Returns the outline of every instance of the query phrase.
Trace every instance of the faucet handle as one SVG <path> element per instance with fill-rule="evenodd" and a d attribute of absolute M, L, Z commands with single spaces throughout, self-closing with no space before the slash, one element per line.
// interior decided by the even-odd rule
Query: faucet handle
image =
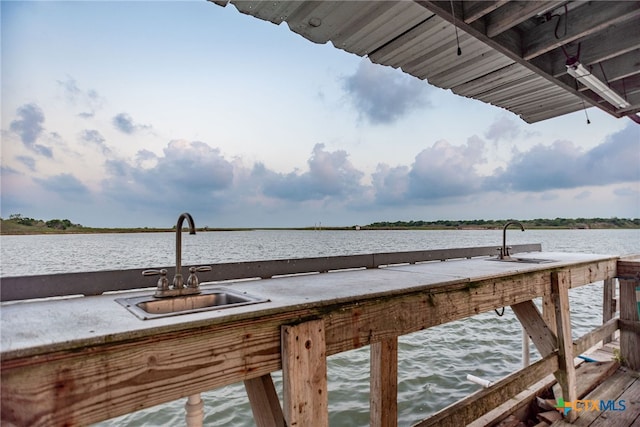
<path fill-rule="evenodd" d="M 162 276 L 158 279 L 157 286 L 157 292 L 161 293 L 169 289 L 169 282 L 167 276 L 167 269 L 162 269 L 160 270 L 144 270 L 142 273 L 143 276 L 149 276 L 158 275 Z"/>
<path fill-rule="evenodd" d="M 210 271 L 213 269 L 209 266 L 200 266 L 198 267 L 190 267 L 189 270 L 190 274 L 187 280 L 187 288 L 198 288 L 199 286 L 199 280 L 196 275 L 195 273 L 198 272 Z"/>

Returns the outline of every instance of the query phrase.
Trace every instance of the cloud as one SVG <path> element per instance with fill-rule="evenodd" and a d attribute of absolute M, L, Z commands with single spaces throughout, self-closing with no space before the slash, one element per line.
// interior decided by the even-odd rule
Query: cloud
<path fill-rule="evenodd" d="M 484 142 L 476 137 L 471 137 L 464 146 L 454 146 L 445 141 L 438 141 L 432 147 L 424 149 L 416 155 L 414 163 L 410 167 L 404 166 L 390 167 L 385 164 L 379 164 L 376 170 L 372 175 L 372 182 L 374 189 L 376 201 L 384 205 L 405 204 L 423 204 L 450 198 L 457 198 L 477 193 L 482 187 L 484 178 L 476 172 L 476 166 L 486 161 L 483 155 Z"/>
<path fill-rule="evenodd" d="M 521 133 L 520 129 L 516 122 L 505 116 L 502 116 L 494 121 L 486 132 L 484 137 L 496 143 L 501 140 L 513 140 L 518 138 Z"/>
<path fill-rule="evenodd" d="M 475 170 L 476 165 L 487 162 L 483 156 L 484 142 L 475 136 L 468 140 L 466 145 L 454 146 L 444 141 L 438 141 L 430 148 L 424 150 L 417 155 L 409 175 L 409 196 L 421 199 L 434 199 L 448 197 L 464 196 L 475 193 L 481 188 L 482 178 Z"/>
<path fill-rule="evenodd" d="M 376 170 L 372 175 L 372 183 L 375 190 L 375 198 L 377 202 L 386 205 L 392 205 L 404 202 L 408 192 L 409 186 L 409 172 L 410 170 L 408 166 L 403 166 L 391 167 L 386 164 L 378 164 Z"/>
<path fill-rule="evenodd" d="M 53 153 L 51 148 L 40 144 L 36 144 L 36 142 L 44 130 L 43 125 L 45 118 L 43 111 L 38 105 L 31 103 L 19 107 L 16 112 L 18 118 L 10 123 L 10 130 L 18 134 L 25 147 L 33 151 L 46 157 L 53 158 Z"/>
<path fill-rule="evenodd" d="M 626 187 L 614 189 L 614 194 L 621 197 L 633 197 L 637 198 L 638 206 L 639 209 L 640 207 L 640 186 L 636 187 L 637 188 Z"/>
<path fill-rule="evenodd" d="M 121 159 L 109 159 L 106 163 L 108 177 L 103 182 L 103 190 L 108 197 L 126 204 L 136 205 L 143 204 L 173 211 L 180 206 L 192 205 L 202 209 L 215 209 L 216 194 L 230 188 L 234 177 L 233 165 L 222 156 L 219 150 L 199 141 L 173 140 L 164 148 L 162 157 L 145 150 L 139 152 L 133 164 Z M 152 166 L 144 168 L 139 165 L 146 160 L 154 160 Z"/>
<path fill-rule="evenodd" d="M 620 131 L 609 136 L 604 143 L 587 152 L 581 165 L 583 169 L 578 172 L 583 173 L 588 184 L 602 184 L 633 181 L 640 181 L 640 130 L 635 123 L 630 123 Z"/>
<path fill-rule="evenodd" d="M 4 177 L 6 175 L 21 175 L 21 173 L 17 170 L 9 166 L 4 165 L 0 165 L 0 175 Z"/>
<path fill-rule="evenodd" d="M 577 200 L 585 200 L 592 196 L 592 192 L 590 191 L 582 191 L 574 197 Z"/>
<path fill-rule="evenodd" d="M 59 194 L 62 198 L 67 199 L 76 200 L 83 199 L 90 195 L 89 189 L 79 180 L 71 174 L 65 173 L 46 178 L 34 178 L 35 181 L 43 188 L 49 192 Z"/>
<path fill-rule="evenodd" d="M 68 100 L 74 103 L 80 95 L 81 97 L 82 91 L 78 87 L 75 79 L 69 77 L 65 80 L 57 80 L 59 87 L 62 88 L 65 95 Z"/>
<path fill-rule="evenodd" d="M 86 129 L 81 132 L 80 137 L 82 141 L 92 144 L 98 147 L 104 155 L 111 153 L 110 148 L 106 144 L 106 140 L 98 130 L 90 129 Z"/>
<path fill-rule="evenodd" d="M 573 188 L 590 185 L 603 185 L 640 180 L 640 139 L 634 124 L 630 124 L 621 131 L 609 136 L 605 142 L 586 152 L 570 141 L 555 141 L 551 146 L 537 145 L 527 152 L 517 152 L 507 168 L 498 170 L 489 182 L 493 190 L 502 188 L 517 191 L 543 191 L 552 189 Z"/>
<path fill-rule="evenodd" d="M 343 150 L 337 150 L 333 152 L 326 151 L 324 144 L 315 144 L 312 155 L 308 161 L 309 171 L 301 174 L 296 173 L 282 174 L 269 171 L 262 165 L 257 165 L 254 169 L 252 174 L 254 178 L 262 180 L 263 193 L 267 196 L 281 199 L 298 201 L 313 200 L 321 200 L 329 197 L 340 199 L 348 198 L 352 194 L 357 194 L 361 189 L 360 181 L 364 174 L 355 168 L 348 159 L 348 154 Z"/>
<path fill-rule="evenodd" d="M 68 103 L 75 106 L 79 106 L 84 109 L 89 110 L 78 113 L 78 116 L 85 118 L 90 118 L 94 116 L 96 111 L 100 109 L 104 103 L 104 99 L 99 95 L 97 91 L 91 89 L 85 90 L 80 89 L 75 79 L 71 77 L 68 77 L 64 80 L 57 80 L 58 86 L 62 89 L 64 97 Z"/>
<path fill-rule="evenodd" d="M 427 94 L 429 87 L 426 83 L 406 75 L 397 70 L 372 63 L 368 59 L 363 59 L 355 73 L 344 78 L 343 88 L 362 117 L 374 124 L 390 124 L 409 114 L 413 110 L 429 105 Z"/>
<path fill-rule="evenodd" d="M 556 141 L 551 146 L 537 145 L 527 152 L 517 152 L 512 160 L 505 170 L 499 169 L 491 181 L 491 186 L 497 190 L 501 189 L 519 191 L 541 191 L 559 188 L 572 188 L 580 185 L 580 174 L 575 172 L 579 169 L 580 158 L 584 155 L 571 141 Z"/>
<path fill-rule="evenodd" d="M 151 127 L 148 125 L 136 124 L 130 115 L 126 113 L 121 113 L 113 117 L 112 122 L 115 128 L 124 133 L 130 135 L 135 133 L 141 130 L 149 129 Z"/>
<path fill-rule="evenodd" d="M 34 172 L 35 170 L 35 159 L 31 157 L 27 156 L 17 156 L 16 159 L 17 160 L 26 166 L 30 171 Z"/>

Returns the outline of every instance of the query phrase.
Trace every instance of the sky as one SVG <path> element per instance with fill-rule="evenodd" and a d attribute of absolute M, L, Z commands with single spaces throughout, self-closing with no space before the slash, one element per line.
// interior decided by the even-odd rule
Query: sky
<path fill-rule="evenodd" d="M 191 212 L 198 227 L 286 227 L 363 225 L 378 221 L 500 219 L 640 217 L 640 126 L 625 118 L 618 120 L 594 108 L 587 109 L 591 125 L 582 111 L 530 125 L 506 110 L 453 94 L 389 67 L 380 66 L 329 45 L 314 44 L 287 29 L 240 13 L 231 5 L 223 7 L 204 1 L 156 2 L 1 1 L 1 185 L 0 216 L 20 215 L 38 219 L 65 219 L 90 227 L 171 227 L 181 212 Z"/>

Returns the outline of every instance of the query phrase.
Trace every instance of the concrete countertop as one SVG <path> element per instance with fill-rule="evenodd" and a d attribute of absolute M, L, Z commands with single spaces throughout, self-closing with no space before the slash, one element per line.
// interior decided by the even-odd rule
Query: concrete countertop
<path fill-rule="evenodd" d="M 556 262 L 539 264 L 488 261 L 488 257 L 395 265 L 372 269 L 348 270 L 262 279 L 215 283 L 201 283 L 202 289 L 224 287 L 271 300 L 263 303 L 147 320 L 141 320 L 114 300 L 118 298 L 151 295 L 153 290 L 138 292 L 122 292 L 97 296 L 2 303 L 0 311 L 0 340 L 2 361 L 134 339 L 159 334 L 225 323 L 234 320 L 255 318 L 271 314 L 391 295 L 445 285 L 452 285 L 529 272 L 549 270 L 585 263 L 617 259 L 618 256 L 568 253 L 536 252 L 516 255 L 523 258 L 552 259 Z"/>

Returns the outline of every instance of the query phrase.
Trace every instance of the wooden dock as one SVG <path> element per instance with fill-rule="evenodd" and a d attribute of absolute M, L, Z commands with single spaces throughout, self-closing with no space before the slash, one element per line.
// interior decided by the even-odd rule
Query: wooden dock
<path fill-rule="evenodd" d="M 613 374 L 592 391 L 581 398 L 583 402 L 577 410 L 577 418 L 571 423 L 564 420 L 558 420 L 552 423 L 551 427 L 578 426 L 586 427 L 591 426 L 608 426 L 623 427 L 640 426 L 640 373 L 621 367 L 616 370 Z"/>
<path fill-rule="evenodd" d="M 114 302 L 114 292 L 98 296 L 15 303 L 2 306 L 1 425 L 16 426 L 85 425 L 177 399 L 188 398 L 187 417 L 191 425 L 202 425 L 202 403 L 198 393 L 243 381 L 258 427 L 328 426 L 326 356 L 370 345 L 370 425 L 388 427 L 397 426 L 398 337 L 403 335 L 506 306 L 511 308 L 543 358 L 421 421 L 417 426 L 484 426 L 506 421 L 508 412 L 486 420 L 506 402 L 517 402 L 519 394 L 557 380 L 565 402 L 579 402 L 581 393 L 611 393 L 637 403 L 637 380 L 629 381 L 629 371 L 611 376 L 616 391 L 606 391 L 603 371 L 614 370 L 614 365 L 586 363 L 576 369 L 574 355 L 580 355 L 601 341 L 608 342 L 619 330 L 621 362 L 630 369 L 640 370 L 640 324 L 635 296 L 640 279 L 640 260 L 589 254 L 533 253 L 522 256 L 555 260 L 544 264 L 486 262 L 495 248 L 465 248 L 400 254 L 375 254 L 334 259 L 295 260 L 227 266 L 234 276 L 274 278 L 233 283 L 234 289 L 271 299 L 264 304 L 175 317 L 141 321 Z M 572 339 L 568 291 L 595 282 L 603 283 L 603 325 L 576 340 Z M 54 290 L 52 283 L 66 282 L 76 296 L 86 278 L 66 275 L 36 278 L 47 292 Z M 101 286 L 122 286 L 108 279 L 125 277 L 126 272 L 95 273 L 92 280 Z M 2 282 L 3 298 L 7 298 L 9 289 L 33 289 L 28 278 Z M 593 391 L 581 386 L 586 366 L 602 385 Z M 281 369 L 283 374 L 283 400 L 276 393 L 270 373 Z M 577 409 L 566 413 L 564 421 L 574 422 L 580 419 Z M 615 289 L 619 287 L 620 315 L 615 317 Z M 542 311 L 533 302 L 541 297 Z"/>

